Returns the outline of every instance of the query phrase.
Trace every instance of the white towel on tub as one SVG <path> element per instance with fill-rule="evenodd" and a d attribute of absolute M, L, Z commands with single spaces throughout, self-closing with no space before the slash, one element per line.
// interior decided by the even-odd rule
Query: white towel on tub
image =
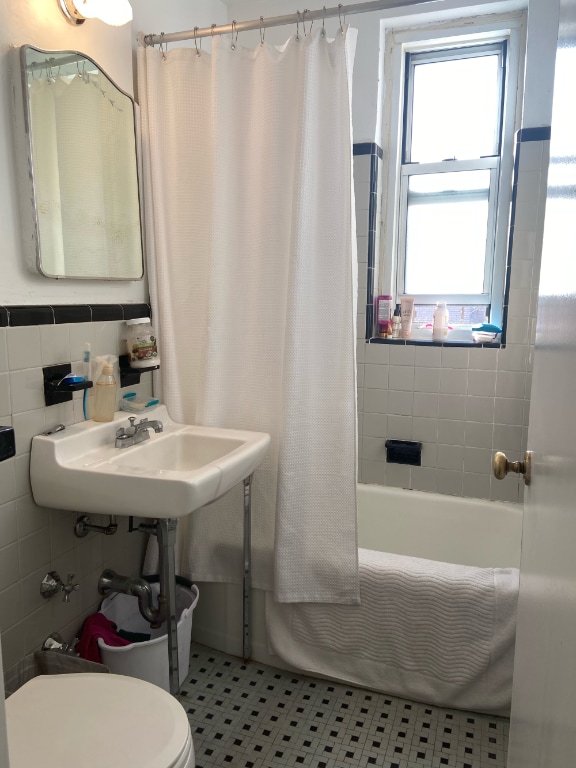
<path fill-rule="evenodd" d="M 518 569 L 478 568 L 359 549 L 361 606 L 318 604 L 279 604 L 267 593 L 267 626 L 271 649 L 286 662 L 298 668 L 400 696 L 446 706 L 507 715 L 510 705 L 519 575 Z"/>

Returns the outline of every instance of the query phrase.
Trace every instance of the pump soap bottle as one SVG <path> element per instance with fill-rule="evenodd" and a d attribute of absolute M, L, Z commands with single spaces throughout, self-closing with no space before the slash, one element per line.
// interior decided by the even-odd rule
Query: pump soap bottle
<path fill-rule="evenodd" d="M 433 317 L 433 326 L 432 337 L 434 341 L 443 341 L 447 338 L 448 330 L 449 316 L 446 302 L 440 301 L 437 304 Z"/>
<path fill-rule="evenodd" d="M 109 364 L 105 364 L 102 369 L 102 372 L 95 385 L 95 393 L 93 411 L 92 417 L 94 421 L 103 422 L 108 422 L 113 420 L 116 408 L 116 401 L 117 385 L 113 373 L 113 366 Z"/>

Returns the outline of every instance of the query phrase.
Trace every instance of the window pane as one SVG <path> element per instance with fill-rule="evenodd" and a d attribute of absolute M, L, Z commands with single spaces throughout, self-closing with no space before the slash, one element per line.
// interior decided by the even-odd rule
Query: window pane
<path fill-rule="evenodd" d="M 487 233 L 490 171 L 480 170 L 452 173 L 418 175 L 409 177 L 407 215 L 405 282 L 405 292 L 409 294 L 435 294 L 446 296 L 453 294 L 478 294 L 483 292 Z"/>
<path fill-rule="evenodd" d="M 455 158 L 466 159 L 496 154 L 499 125 L 499 78 L 501 73 L 498 55 L 480 56 L 414 65 L 411 151 L 407 152 L 410 162 L 431 162 Z"/>

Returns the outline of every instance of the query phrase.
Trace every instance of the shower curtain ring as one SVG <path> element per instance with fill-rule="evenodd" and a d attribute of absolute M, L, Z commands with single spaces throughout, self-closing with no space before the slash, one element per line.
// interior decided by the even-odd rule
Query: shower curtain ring
<path fill-rule="evenodd" d="M 327 36 L 326 35 L 325 25 L 326 13 L 326 6 L 323 6 L 323 14 L 321 35 L 323 37 Z"/>
<path fill-rule="evenodd" d="M 308 12 L 309 12 L 308 9 L 304 9 L 302 13 L 302 22 L 304 33 L 305 38 L 307 35 L 305 23 L 305 17 Z"/>
<path fill-rule="evenodd" d="M 299 27 L 300 21 L 300 12 L 298 9 L 296 12 L 297 17 L 296 26 L 297 26 L 296 41 L 298 41 L 299 42 L 301 38 L 300 37 Z"/>
<path fill-rule="evenodd" d="M 238 37 L 237 23 L 234 19 L 232 22 L 232 43 L 231 48 L 233 51 L 236 50 L 236 46 Z"/>
<path fill-rule="evenodd" d="M 343 6 L 340 2 L 338 5 L 338 13 L 340 25 L 340 31 L 343 36 L 344 34 L 344 30 L 342 18 L 341 14 L 341 10 Z M 345 23 L 345 15 L 344 17 L 344 25 Z"/>
<path fill-rule="evenodd" d="M 260 15 L 260 34 L 261 46 L 263 46 L 265 41 L 265 36 L 264 17 Z"/>
<path fill-rule="evenodd" d="M 164 60 L 166 60 L 166 48 L 167 50 L 165 39 L 165 33 L 161 31 L 160 36 L 160 42 L 159 49 L 161 53 L 163 61 Z"/>
<path fill-rule="evenodd" d="M 201 53 L 201 51 L 198 46 L 197 32 L 199 28 L 198 26 L 194 27 L 194 41 L 196 49 L 196 56 L 200 57 Z M 201 47 L 201 41 L 200 43 L 200 49 Z"/>

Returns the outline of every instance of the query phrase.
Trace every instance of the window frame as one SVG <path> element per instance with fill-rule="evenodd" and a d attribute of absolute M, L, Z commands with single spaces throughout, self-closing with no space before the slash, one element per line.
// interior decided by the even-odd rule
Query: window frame
<path fill-rule="evenodd" d="M 412 163 L 403 163 L 406 146 L 405 139 L 408 116 L 406 112 L 405 98 L 407 77 L 407 53 L 415 60 L 415 54 L 437 51 L 450 51 L 465 46 L 471 49 L 505 42 L 507 63 L 505 67 L 501 111 L 500 153 L 482 160 L 491 172 L 490 193 L 498 192 L 497 205 L 491 213 L 496 219 L 493 228 L 494 233 L 485 264 L 484 292 L 480 294 L 453 296 L 427 294 L 414 296 L 417 304 L 433 304 L 437 301 L 449 299 L 450 304 L 482 303 L 489 306 L 490 322 L 502 325 L 506 270 L 509 215 L 512 193 L 513 151 L 514 133 L 520 122 L 523 74 L 523 59 L 520 55 L 525 43 L 525 12 L 515 12 L 496 16 L 463 18 L 439 25 L 389 30 L 385 37 L 385 96 L 382 121 L 386 162 L 383 166 L 383 186 L 382 233 L 379 265 L 379 293 L 395 295 L 398 302 L 407 293 L 403 292 L 405 253 L 400 234 L 406 227 L 407 201 L 407 185 Z M 479 167 L 477 160 L 455 160 L 436 163 L 420 163 L 432 169 L 434 165 L 447 172 L 451 170 L 473 170 Z"/>

